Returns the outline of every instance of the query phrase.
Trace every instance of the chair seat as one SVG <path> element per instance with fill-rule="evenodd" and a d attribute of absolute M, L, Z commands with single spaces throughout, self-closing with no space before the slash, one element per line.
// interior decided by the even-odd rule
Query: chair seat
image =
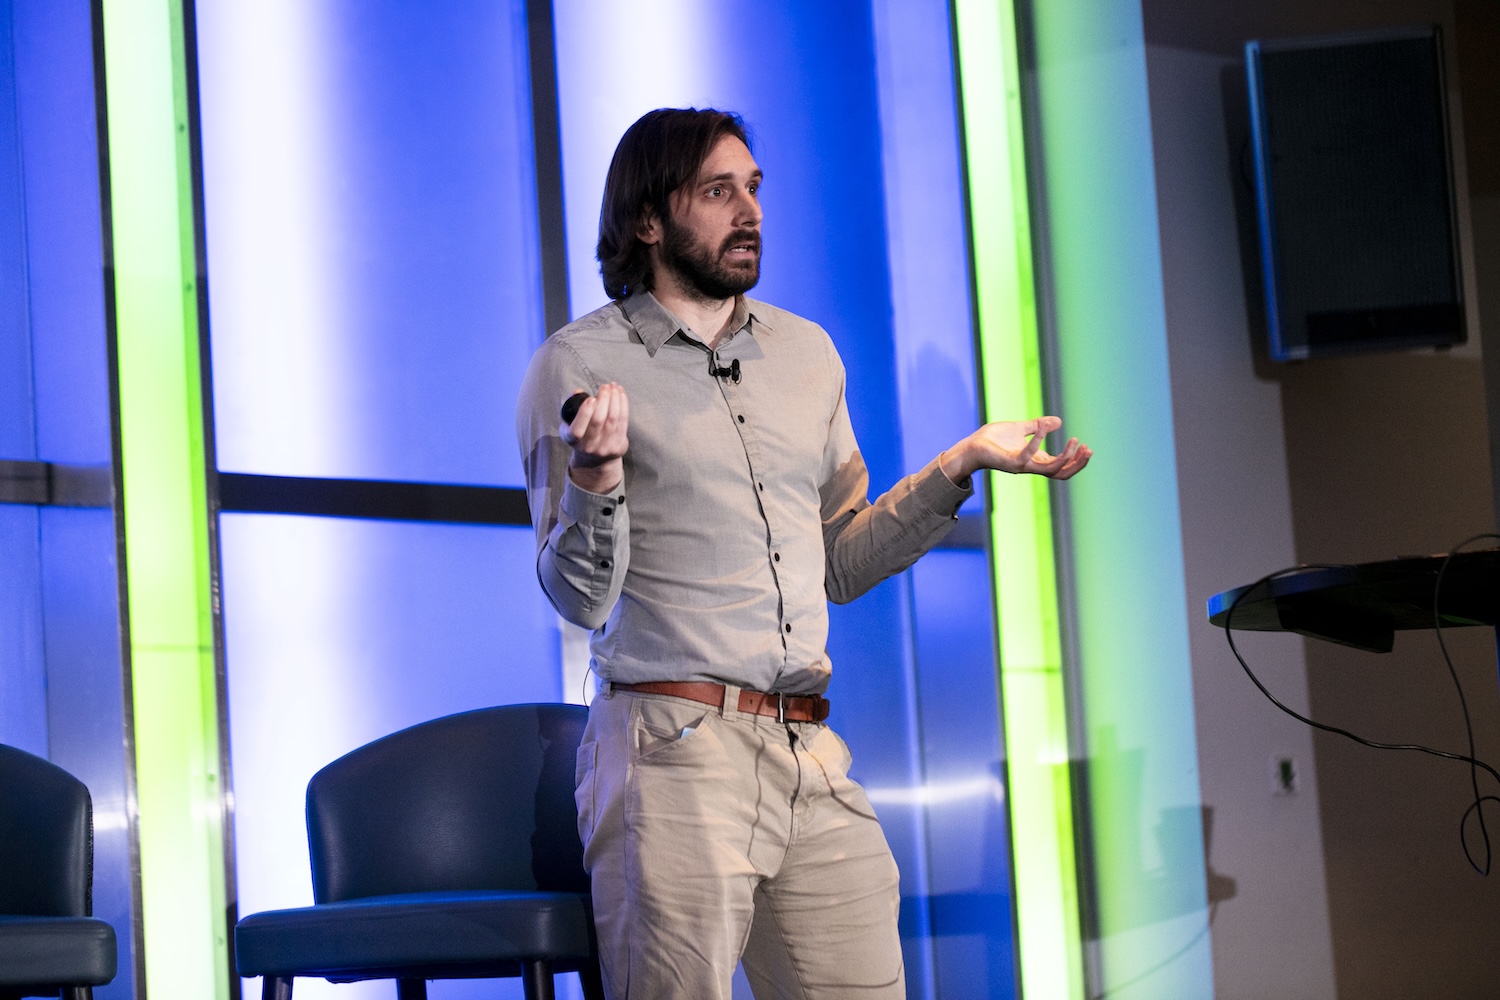
<path fill-rule="evenodd" d="M 83 917 L 0 916 L 0 987 L 9 992 L 11 987 L 49 985 L 55 995 L 59 985 L 102 985 L 113 980 L 117 969 L 116 935 L 111 925 L 101 920 Z"/>
<path fill-rule="evenodd" d="M 388 895 L 252 914 L 239 922 L 234 933 L 238 974 L 246 976 L 319 976 L 337 981 L 395 977 L 432 978 L 517 975 L 520 959 L 549 959 L 563 972 L 591 956 L 591 916 L 586 895 L 545 892 L 457 891 Z"/>

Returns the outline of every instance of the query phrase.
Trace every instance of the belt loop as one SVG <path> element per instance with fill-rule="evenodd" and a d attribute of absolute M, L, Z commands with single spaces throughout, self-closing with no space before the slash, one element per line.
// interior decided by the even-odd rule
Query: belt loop
<path fill-rule="evenodd" d="M 612 698 L 614 693 L 614 685 L 610 682 L 604 681 L 599 684 L 597 691 L 597 695 L 607 699 Z"/>
<path fill-rule="evenodd" d="M 720 707 L 721 716 L 727 720 L 734 721 L 738 719 L 741 688 L 735 685 L 725 684 L 723 700 Z"/>
<path fill-rule="evenodd" d="M 777 722 L 784 725 L 786 723 L 785 704 L 785 696 L 783 692 L 775 692 L 777 701 Z"/>

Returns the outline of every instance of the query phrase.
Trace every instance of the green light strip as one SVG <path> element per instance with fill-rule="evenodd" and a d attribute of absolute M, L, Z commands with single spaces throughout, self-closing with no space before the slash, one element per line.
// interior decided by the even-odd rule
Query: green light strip
<path fill-rule="evenodd" d="M 1214 985 L 1188 615 L 1181 519 L 1157 184 L 1143 14 L 1141 0 L 1032 0 L 1028 8 L 1039 86 L 1035 108 L 1048 232 L 1047 264 L 1065 419 L 1085 431 L 1097 455 L 1087 472 L 1068 486 L 1072 581 L 1077 604 L 1078 688 L 1069 692 L 1082 711 L 1087 762 L 1091 990 L 1115 1000 L 1213 997 Z"/>
<path fill-rule="evenodd" d="M 190 160 L 181 5 L 171 0 L 102 0 L 124 512 L 147 994 L 154 1000 L 227 1000 L 229 988 L 215 666 L 214 662 Z"/>
<path fill-rule="evenodd" d="M 1047 479 L 991 474 L 988 481 L 998 626 L 1021 985 L 1027 1000 L 1078 1000 L 1084 993 L 1067 731 L 1052 528 Z M 976 284 L 979 350 L 986 420 L 1041 415 L 1043 400 L 1014 15 L 1011 0 L 957 0 L 954 5 Z"/>

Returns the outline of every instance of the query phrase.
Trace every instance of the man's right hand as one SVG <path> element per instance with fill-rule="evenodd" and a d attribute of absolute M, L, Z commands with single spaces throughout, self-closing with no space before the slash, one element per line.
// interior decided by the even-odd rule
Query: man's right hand
<path fill-rule="evenodd" d="M 569 475 L 576 486 L 593 493 L 602 494 L 614 490 L 623 480 L 623 457 L 628 449 L 628 400 L 624 388 L 614 382 L 601 385 L 597 393 L 583 402 L 571 424 L 560 424 L 560 436 L 572 449 L 569 465 Z"/>

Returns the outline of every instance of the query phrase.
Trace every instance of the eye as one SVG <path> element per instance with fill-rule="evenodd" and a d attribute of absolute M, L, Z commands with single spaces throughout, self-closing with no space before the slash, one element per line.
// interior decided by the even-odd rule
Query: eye
<path fill-rule="evenodd" d="M 723 192 L 722 186 L 715 185 L 707 190 L 708 196 L 716 198 L 722 196 Z"/>
<path fill-rule="evenodd" d="M 757 194 L 760 186 L 758 182 L 752 182 L 747 189 L 752 196 Z"/>

